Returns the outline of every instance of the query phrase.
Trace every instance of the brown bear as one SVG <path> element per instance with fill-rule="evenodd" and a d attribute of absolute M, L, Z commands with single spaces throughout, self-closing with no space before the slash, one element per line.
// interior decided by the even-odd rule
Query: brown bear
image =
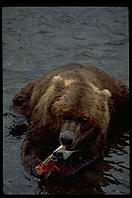
<path fill-rule="evenodd" d="M 60 145 L 64 145 L 66 150 L 83 149 L 90 151 L 91 155 L 99 155 L 107 141 L 112 135 L 115 136 L 128 129 L 128 97 L 129 93 L 128 88 L 122 81 L 110 75 L 106 72 L 92 65 L 74 63 L 70 63 L 65 65 L 55 68 L 39 79 L 31 82 L 22 88 L 18 94 L 14 97 L 13 102 L 14 107 L 21 113 L 26 115 L 29 119 L 29 124 L 26 136 L 22 146 L 22 162 L 33 171 L 35 167 L 39 164 L 56 148 Z"/>

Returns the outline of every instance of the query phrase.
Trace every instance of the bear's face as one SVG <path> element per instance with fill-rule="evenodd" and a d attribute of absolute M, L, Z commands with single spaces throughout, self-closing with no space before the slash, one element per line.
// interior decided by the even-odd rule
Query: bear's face
<path fill-rule="evenodd" d="M 52 115 L 54 120 L 50 119 L 50 124 L 51 131 L 57 129 L 58 133 L 60 133 L 59 138 L 60 143 L 66 147 L 66 148 L 71 149 L 76 146 L 81 145 L 81 143 L 87 139 L 87 142 L 91 144 L 92 140 L 96 141 L 96 143 L 100 141 L 100 139 L 105 139 L 108 125 L 109 123 L 109 114 L 107 102 L 110 95 L 109 91 L 107 90 L 100 91 L 96 89 L 92 86 L 87 84 L 79 83 L 73 83 L 61 92 L 58 97 L 56 96 L 51 103 L 50 110 L 49 109 L 51 119 Z"/>

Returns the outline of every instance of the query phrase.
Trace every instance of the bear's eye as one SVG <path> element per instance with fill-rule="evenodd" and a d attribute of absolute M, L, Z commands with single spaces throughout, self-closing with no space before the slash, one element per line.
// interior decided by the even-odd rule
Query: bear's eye
<path fill-rule="evenodd" d="M 64 114 L 63 117 L 64 122 L 65 121 L 73 119 L 72 118 L 72 116 L 70 115 Z"/>
<path fill-rule="evenodd" d="M 89 120 L 88 119 L 84 117 L 80 117 L 76 120 L 82 125 L 87 124 L 85 123 Z"/>

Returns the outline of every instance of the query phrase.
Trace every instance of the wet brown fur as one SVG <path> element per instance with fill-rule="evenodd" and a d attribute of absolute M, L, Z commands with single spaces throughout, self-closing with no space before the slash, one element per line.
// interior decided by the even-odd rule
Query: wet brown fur
<path fill-rule="evenodd" d="M 59 145 L 59 135 L 65 124 L 63 117 L 65 114 L 70 115 L 72 121 L 78 122 L 78 118 L 85 118 L 88 120 L 85 125 L 80 126 L 79 136 L 80 146 L 83 141 L 89 142 L 89 147 L 93 153 L 99 152 L 100 145 L 106 141 L 106 137 L 110 137 L 112 132 L 117 133 L 121 131 L 127 130 L 128 124 L 128 87 L 123 82 L 94 66 L 84 64 L 70 63 L 56 68 L 49 72 L 41 78 L 30 83 L 23 87 L 13 100 L 14 107 L 21 113 L 26 115 L 30 120 L 26 137 L 22 146 L 22 161 L 31 168 L 33 168 L 41 162 L 41 157 L 46 154 L 48 155 L 55 148 Z M 92 135 L 95 130 L 96 134 Z M 47 146 L 49 152 L 47 152 Z"/>

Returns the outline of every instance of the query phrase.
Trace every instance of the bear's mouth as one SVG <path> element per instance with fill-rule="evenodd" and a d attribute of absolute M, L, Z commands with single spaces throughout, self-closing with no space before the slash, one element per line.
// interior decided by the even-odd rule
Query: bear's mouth
<path fill-rule="evenodd" d="M 70 151 L 79 150 L 77 149 L 81 150 L 80 149 L 79 142 L 81 141 L 77 140 L 75 142 L 74 141 L 72 145 L 65 145 L 61 144 L 62 147 L 63 148 L 58 150 L 66 150 Z M 60 146 L 60 148 L 61 148 L 61 147 Z"/>

